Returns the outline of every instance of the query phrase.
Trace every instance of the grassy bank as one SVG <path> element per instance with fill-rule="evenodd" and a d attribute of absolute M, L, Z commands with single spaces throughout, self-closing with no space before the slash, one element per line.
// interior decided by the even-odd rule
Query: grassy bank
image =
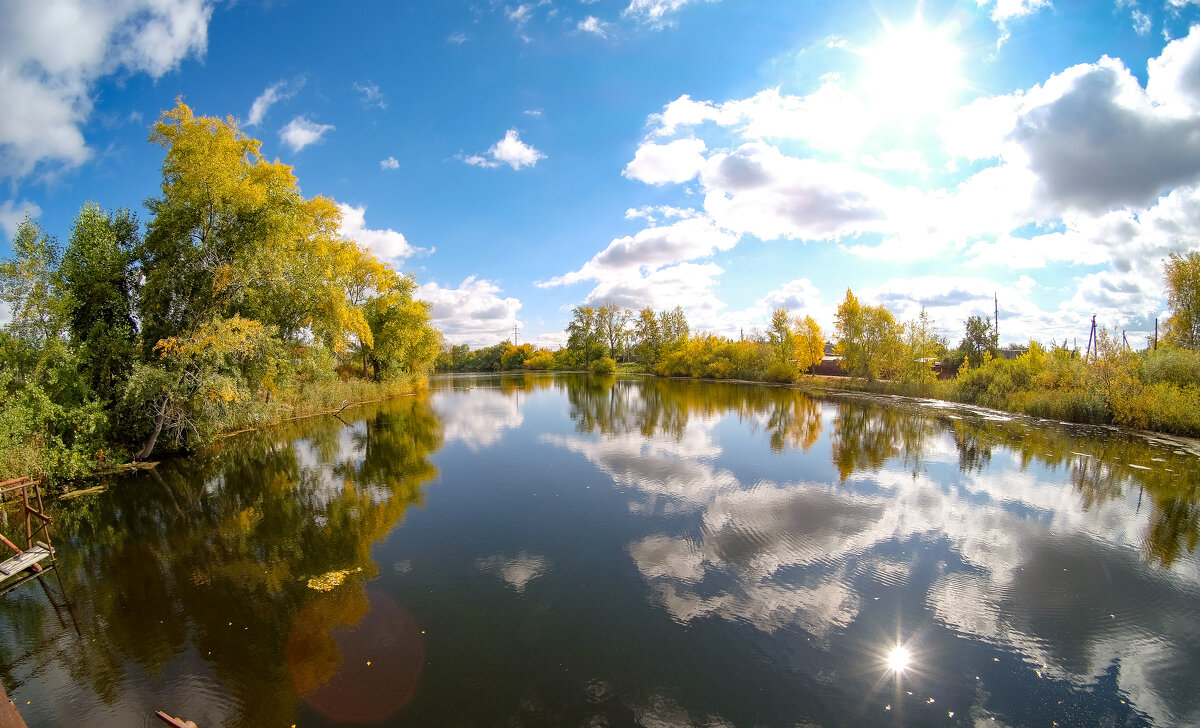
<path fill-rule="evenodd" d="M 26 475 L 53 482 L 85 479 L 96 473 L 130 461 L 132 448 L 104 438 L 105 424 L 103 411 L 81 416 L 79 410 L 70 411 L 47 401 L 12 403 L 0 413 L 0 480 Z M 399 376 L 383 381 L 334 378 L 276 390 L 271 396 L 247 401 L 220 404 L 219 411 L 212 411 L 208 426 L 193 431 L 185 447 L 156 451 L 155 458 L 203 446 L 212 440 L 229 434 L 271 426 L 292 420 L 335 412 L 341 408 L 414 394 L 427 386 L 426 377 Z M 74 437 L 67 439 L 58 434 L 65 419 L 74 430 Z"/>

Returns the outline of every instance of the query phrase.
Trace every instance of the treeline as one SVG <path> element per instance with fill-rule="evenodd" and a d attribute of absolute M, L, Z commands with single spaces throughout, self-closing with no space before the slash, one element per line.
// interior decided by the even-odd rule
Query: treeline
<path fill-rule="evenodd" d="M 290 166 L 262 158 L 259 142 L 241 133 L 234 120 L 200 116 L 180 102 L 155 123 L 149 140 L 165 149 L 160 195 L 145 202 L 151 218 L 144 227 L 130 210 L 107 212 L 87 202 L 76 217 L 65 249 L 40 225 L 26 218 L 12 242 L 13 257 L 0 265 L 0 295 L 12 318 L 0 331 L 0 389 L 6 396 L 0 415 L 0 476 L 77 477 L 104 466 L 204 444 L 218 433 L 275 421 L 334 406 L 343 399 L 359 399 L 410 390 L 429 372 L 442 339 L 429 322 L 429 305 L 414 299 L 415 280 L 398 274 L 361 245 L 340 237 L 340 210 L 331 198 L 302 196 Z"/>
<path fill-rule="evenodd" d="M 970 316 L 964 323 L 963 337 L 955 347 L 936 333 L 924 310 L 911 321 L 898 321 L 886 307 L 863 305 L 849 289 L 836 311 L 831 357 L 826 357 L 827 337 L 810 315 L 795 316 L 785 309 L 774 310 L 767 331 L 756 331 L 735 340 L 706 332 L 691 333 L 683 311 L 630 310 L 613 304 L 573 309 L 566 346 L 556 351 L 505 343 L 473 351 L 463 345 L 442 353 L 437 366 L 443 371 L 494 371 L 530 369 L 645 372 L 661 376 L 795 382 L 824 360 L 832 360 L 853 379 L 833 386 L 946 399 L 1056 419 L 1095 424 L 1112 424 L 1200 437 L 1200 252 L 1184 254 L 1171 254 L 1164 267 L 1170 316 L 1163 341 L 1138 352 L 1102 329 L 1084 354 L 1059 344 L 999 347 L 998 331 L 990 317 Z"/>

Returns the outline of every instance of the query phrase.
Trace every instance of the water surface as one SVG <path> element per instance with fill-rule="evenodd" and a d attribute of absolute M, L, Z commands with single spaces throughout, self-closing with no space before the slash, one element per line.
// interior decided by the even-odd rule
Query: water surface
<path fill-rule="evenodd" d="M 110 482 L 108 490 L 54 504 L 59 569 L 0 598 L 0 678 L 30 725 L 151 726 L 159 708 L 209 726 L 492 725 L 617 726 L 1200 725 L 1199 458 L 1189 444 L 910 400 L 835 395 L 813 398 L 795 390 L 752 385 L 573 376 L 439 378 L 427 395 L 226 440 L 212 452 Z M 899 645 L 911 655 L 902 671 L 887 658 Z"/>

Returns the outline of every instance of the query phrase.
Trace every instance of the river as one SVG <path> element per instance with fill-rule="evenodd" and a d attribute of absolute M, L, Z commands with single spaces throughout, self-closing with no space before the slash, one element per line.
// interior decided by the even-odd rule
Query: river
<path fill-rule="evenodd" d="M 531 374 L 435 378 L 428 394 L 226 439 L 209 451 L 105 482 L 107 488 L 52 503 L 59 568 L 0 597 L 0 680 L 31 726 L 154 727 L 156 709 L 212 726 L 840 726 L 1200 726 L 1200 457 L 1191 443 L 1044 421 L 940 403 L 727 383 Z"/>

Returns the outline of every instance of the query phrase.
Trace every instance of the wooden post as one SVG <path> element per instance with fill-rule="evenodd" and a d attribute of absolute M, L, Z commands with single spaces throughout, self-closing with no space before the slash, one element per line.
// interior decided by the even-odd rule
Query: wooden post
<path fill-rule="evenodd" d="M 1155 351 L 1157 350 L 1158 338 L 1158 318 L 1156 318 L 1155 322 L 1154 345 L 1153 347 Z"/>

